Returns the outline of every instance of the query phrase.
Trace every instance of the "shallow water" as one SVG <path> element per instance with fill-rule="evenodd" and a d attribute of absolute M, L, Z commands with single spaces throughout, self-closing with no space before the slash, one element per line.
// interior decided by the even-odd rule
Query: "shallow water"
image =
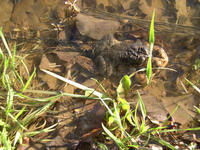
<path fill-rule="evenodd" d="M 161 103 L 165 108 L 167 112 L 172 111 L 176 105 L 180 105 L 182 112 L 178 111 L 179 114 L 184 113 L 187 117 L 181 120 L 179 115 L 175 116 L 179 122 L 186 123 L 188 116 L 195 117 L 195 115 L 187 110 L 200 103 L 199 94 L 195 92 L 191 86 L 185 80 L 186 77 L 198 86 L 199 74 L 199 70 L 195 71 L 193 66 L 196 59 L 200 58 L 200 30 L 199 26 L 200 22 L 200 2 L 197 0 L 174 0 L 170 1 L 164 0 L 111 0 L 78 0 L 77 5 L 80 9 L 81 13 L 101 19 L 106 20 L 119 21 L 121 25 L 129 22 L 131 29 L 127 27 L 126 31 L 136 31 L 134 34 L 148 41 L 148 34 L 151 16 L 154 7 L 156 11 L 155 24 L 156 43 L 164 48 L 169 58 L 167 68 L 171 68 L 176 70 L 176 72 L 168 70 L 161 70 L 154 78 L 150 86 L 144 89 L 140 89 L 147 106 L 147 110 L 152 110 L 151 106 L 157 103 Z M 59 35 L 52 23 L 57 24 L 62 20 L 65 15 L 63 6 L 65 7 L 62 0 L 20 0 L 16 1 L 2 0 L 2 6 L 0 19 L 8 40 L 11 44 L 14 41 L 24 46 L 18 46 L 18 53 L 36 54 L 37 60 L 31 62 L 30 69 L 36 64 L 40 68 L 42 63 L 47 65 L 52 64 L 61 65 L 61 67 L 52 69 L 51 67 L 47 68 L 59 73 L 66 77 L 70 77 L 70 71 L 71 71 L 72 78 L 76 78 L 78 82 L 83 82 L 90 77 L 95 77 L 92 74 L 93 69 L 91 60 L 81 56 L 79 53 L 65 52 L 68 51 L 76 51 L 76 47 L 71 46 L 70 44 L 58 47 L 58 40 L 62 39 L 70 41 L 71 36 Z M 108 87 L 112 93 L 119 81 L 119 77 L 113 80 L 106 80 L 102 81 L 105 87 Z M 56 90 L 60 90 L 56 85 L 58 82 L 52 79 L 48 81 L 46 76 L 38 75 L 46 83 L 50 89 Z M 129 102 L 134 103 L 135 99 L 131 98 L 135 91 L 133 90 L 129 97 Z M 73 92 L 74 88 L 70 89 L 64 88 L 64 92 Z M 80 62 L 72 64 L 69 62 L 74 61 L 73 57 Z M 69 30 L 68 34 L 74 36 L 75 32 Z M 43 59 L 45 57 L 49 58 L 50 62 Z M 188 91 L 184 91 L 183 84 Z M 68 71 L 70 65 L 74 66 Z M 73 22 L 73 17 L 68 20 Z M 69 28 L 74 25 L 69 23 Z M 194 96 L 187 96 L 192 93 Z M 182 99 L 183 104 L 180 103 Z M 52 81 L 56 83 L 54 85 Z M 150 99 L 151 103 L 148 102 Z M 157 111 L 162 111 L 158 109 Z"/>

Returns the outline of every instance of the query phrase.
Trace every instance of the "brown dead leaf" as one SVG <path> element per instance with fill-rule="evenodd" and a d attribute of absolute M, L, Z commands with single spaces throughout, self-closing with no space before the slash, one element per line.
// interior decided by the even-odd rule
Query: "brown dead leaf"
<path fill-rule="evenodd" d="M 42 58 L 41 62 L 39 66 L 40 69 L 43 69 L 51 71 L 60 72 L 62 71 L 60 69 L 59 66 L 57 66 L 56 62 L 49 62 L 52 61 L 48 59 L 47 56 L 48 55 L 43 55 Z"/>
<path fill-rule="evenodd" d="M 81 135 L 83 141 L 84 140 L 89 141 L 96 135 L 101 131 L 101 123 L 103 120 L 105 116 L 106 111 L 105 109 L 98 101 L 94 100 L 86 100 L 85 104 L 82 108 L 82 111 L 83 115 L 79 118 L 77 124 L 78 122 L 77 128 L 75 132 L 76 132 Z"/>
<path fill-rule="evenodd" d="M 54 53 L 58 56 L 60 60 L 65 61 L 66 63 L 67 68 L 71 68 L 72 65 L 77 64 L 81 66 L 83 68 L 87 70 L 92 73 L 94 72 L 94 64 L 92 60 L 93 59 L 87 58 L 89 57 L 81 56 L 82 55 L 78 52 L 65 52 L 55 51 Z"/>
<path fill-rule="evenodd" d="M 54 72 L 61 73 L 62 71 L 61 65 L 60 65 L 58 60 L 55 58 L 56 54 L 55 55 L 51 55 L 51 57 L 47 57 L 48 54 L 46 54 L 42 56 L 42 58 L 41 62 L 39 66 L 40 69 L 43 69 L 48 70 Z M 39 72 L 38 75 L 38 77 L 42 79 L 42 81 L 46 82 L 49 88 L 55 90 L 56 90 L 61 86 L 58 80 L 54 77 L 49 75 L 42 72 Z"/>
<path fill-rule="evenodd" d="M 158 98 L 153 95 L 149 94 L 151 93 L 146 93 L 145 95 L 141 95 L 143 102 L 144 102 L 147 113 L 150 117 L 161 122 L 165 121 L 167 118 L 168 111 L 164 108 L 163 104 Z"/>
<path fill-rule="evenodd" d="M 58 85 L 58 79 L 57 79 L 54 77 L 49 75 L 42 72 L 40 72 L 39 74 L 38 72 L 38 77 L 43 81 L 47 83 L 48 87 L 53 90 L 57 90 L 60 85 L 59 83 Z"/>
<path fill-rule="evenodd" d="M 175 109 L 178 105 L 179 106 L 178 110 L 172 115 L 175 121 L 181 123 L 181 127 L 188 127 L 189 124 L 190 126 L 192 122 L 194 117 L 196 116 L 196 114 L 193 108 L 199 103 L 195 97 L 193 95 L 189 94 L 190 95 L 186 95 L 175 97 L 166 97 L 162 99 L 162 101 L 166 110 L 170 113 L 172 113 Z"/>

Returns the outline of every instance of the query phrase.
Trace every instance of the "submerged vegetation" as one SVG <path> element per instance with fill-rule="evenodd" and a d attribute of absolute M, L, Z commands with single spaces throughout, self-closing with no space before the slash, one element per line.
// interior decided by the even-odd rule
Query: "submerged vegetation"
<path fill-rule="evenodd" d="M 121 79 L 119 84 L 116 90 L 116 98 L 110 98 L 104 89 L 105 93 L 100 93 L 93 89 L 89 88 L 77 83 L 70 80 L 64 78 L 52 72 L 45 70 L 41 70 L 52 76 L 85 91 L 85 95 L 82 95 L 82 99 L 86 95 L 95 96 L 104 106 L 107 110 L 105 122 L 101 124 L 104 131 L 103 135 L 106 135 L 106 139 L 113 140 L 119 149 L 127 150 L 131 148 L 139 148 L 147 146 L 150 141 L 154 141 L 170 149 L 178 149 L 177 147 L 166 141 L 161 137 L 166 135 L 166 133 L 176 132 L 180 131 L 184 131 L 199 130 L 199 127 L 195 128 L 182 129 L 178 129 L 176 125 L 172 124 L 171 120 L 171 116 L 177 111 L 178 107 L 176 107 L 174 111 L 170 113 L 168 117 L 164 122 L 160 123 L 154 123 L 157 121 L 151 120 L 148 116 L 146 109 L 139 91 L 137 91 L 138 101 L 135 107 L 133 109 L 126 99 L 126 97 L 131 87 L 131 78 L 138 72 L 146 70 L 147 80 L 147 86 L 150 82 L 152 73 L 152 66 L 151 61 L 154 42 L 154 20 L 155 10 L 152 17 L 150 30 L 149 43 L 151 52 L 148 60 L 147 67 L 140 70 L 136 72 L 131 74 L 130 76 L 126 75 Z M 99 146 L 103 149 L 108 150 L 106 143 L 99 143 L 98 141 Z M 196 90 L 200 90 L 193 85 L 188 81 Z M 200 112 L 199 108 L 195 107 L 198 112 Z M 193 147 L 193 145 L 188 145 L 188 147 Z"/>
<path fill-rule="evenodd" d="M 167 120 L 161 123 L 154 123 L 157 121 L 151 120 L 148 116 L 142 97 L 137 90 L 138 101 L 133 109 L 126 98 L 131 88 L 132 83 L 131 78 L 138 72 L 135 72 L 129 76 L 128 75 L 124 75 L 116 89 L 116 97 L 111 98 L 107 92 L 102 93 L 60 76 L 52 72 L 45 70 L 42 71 L 56 78 L 85 91 L 83 95 L 72 94 L 68 93 L 62 93 L 52 92 L 34 89 L 31 83 L 36 74 L 36 68 L 33 68 L 30 73 L 24 61 L 26 56 L 19 56 L 16 51 L 18 44 L 14 44 L 13 48 L 10 48 L 5 38 L 1 27 L 0 30 L 0 36 L 3 43 L 0 48 L 0 68 L 1 88 L 0 93 L 1 98 L 0 113 L 0 147 L 7 150 L 16 149 L 17 145 L 26 145 L 31 137 L 41 133 L 54 131 L 58 123 L 50 125 L 46 123 L 45 118 L 42 118 L 44 114 L 51 110 L 51 106 L 62 96 L 67 96 L 84 99 L 95 99 L 101 102 L 101 103 L 107 110 L 105 120 L 102 124 L 104 139 L 105 143 L 101 142 L 97 142 L 102 149 L 108 150 L 106 140 L 113 140 L 119 148 L 124 150 L 134 148 L 146 147 L 150 141 L 154 141 L 170 149 L 177 149 L 177 147 L 171 143 L 164 140 L 162 136 L 172 132 L 196 130 L 200 130 L 200 128 L 178 129 L 171 125 L 170 119 L 172 114 L 175 113 L 178 107 L 169 115 Z M 146 68 L 141 69 L 140 71 L 146 71 L 147 85 L 149 85 L 152 77 L 152 52 L 155 40 L 154 35 L 154 24 L 155 10 L 153 13 L 150 29 L 149 40 L 150 50 L 150 54 Z M 200 93 L 200 89 L 191 82 L 186 79 L 191 86 Z M 199 69 L 199 61 L 196 61 L 194 66 L 195 70 Z M 198 107 L 194 106 L 197 112 L 200 113 L 200 109 Z M 25 71 L 21 72 L 19 68 L 22 66 Z M 23 77 L 25 73 L 28 77 L 27 78 Z M 56 95 L 54 96 L 47 97 L 50 95 Z M 103 87 L 99 82 L 98 84 Z M 41 98 L 41 94 L 44 98 Z M 46 138 L 41 140 L 47 140 Z"/>

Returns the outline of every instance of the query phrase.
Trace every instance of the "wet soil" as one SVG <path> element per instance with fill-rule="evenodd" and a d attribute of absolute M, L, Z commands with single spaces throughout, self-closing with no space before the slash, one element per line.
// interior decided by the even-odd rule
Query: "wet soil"
<path fill-rule="evenodd" d="M 73 15 L 73 9 L 66 17 L 65 6 L 62 0 L 22 0 L 18 1 L 2 0 L 1 5 L 6 6 L 1 8 L 0 24 L 3 28 L 9 43 L 18 42 L 17 53 L 20 55 L 29 54 L 25 61 L 28 65 L 28 69 L 32 72 L 34 65 L 38 69 L 35 84 L 45 83 L 43 89 L 61 91 L 69 93 L 80 93 L 77 89 L 41 72 L 40 69 L 46 69 L 82 84 L 101 90 L 93 80 L 90 80 L 91 77 L 96 78 L 101 81 L 105 88 L 109 91 L 110 95 L 114 95 L 117 86 L 123 73 L 107 80 L 105 76 L 97 76 L 95 73 L 95 62 L 87 55 L 90 50 L 100 43 L 102 38 L 107 34 L 114 33 L 120 38 L 119 29 L 125 33 L 132 31 L 132 37 L 148 41 L 149 20 L 151 16 L 153 8 L 156 8 L 156 21 L 155 25 L 156 43 L 164 48 L 167 54 L 169 59 L 167 67 L 177 71 L 165 70 L 159 70 L 154 77 L 151 84 L 145 88 L 141 85 L 141 76 L 133 78 L 133 86 L 128 96 L 128 100 L 133 108 L 137 100 L 135 89 L 139 89 L 146 107 L 148 115 L 157 120 L 162 121 L 167 118 L 167 114 L 172 112 L 178 104 L 179 108 L 173 116 L 175 122 L 181 123 L 181 128 L 194 126 L 197 115 L 193 106 L 199 106 L 199 94 L 186 82 L 185 78 L 189 79 L 199 87 L 199 70 L 194 70 L 193 66 L 196 59 L 199 59 L 200 54 L 199 39 L 200 30 L 197 25 L 200 23 L 199 14 L 200 1 L 194 0 L 176 0 L 172 1 L 158 0 L 153 1 L 149 0 L 129 0 L 125 2 L 122 0 L 115 1 L 105 0 L 95 0 L 92 4 L 90 0 L 81 0 L 77 2 L 82 14 L 89 15 L 89 17 L 96 17 L 98 21 L 85 23 L 74 21 L 78 20 Z M 105 115 L 105 108 L 99 102 L 92 100 L 73 99 L 69 97 L 63 97 L 58 100 L 53 109 L 58 113 L 46 115 L 50 125 L 53 122 L 60 122 L 55 132 L 49 135 L 52 141 L 44 144 L 39 142 L 38 139 L 42 139 L 44 136 L 34 138 L 27 145 L 33 149 L 45 148 L 52 149 L 92 149 L 96 149 L 92 139 L 101 133 L 101 123 L 104 119 Z M 184 91 L 183 84 L 188 91 Z M 82 48 L 78 52 L 77 47 Z M 187 134 L 191 137 L 193 135 Z M 19 147 L 18 149 L 24 149 Z"/>

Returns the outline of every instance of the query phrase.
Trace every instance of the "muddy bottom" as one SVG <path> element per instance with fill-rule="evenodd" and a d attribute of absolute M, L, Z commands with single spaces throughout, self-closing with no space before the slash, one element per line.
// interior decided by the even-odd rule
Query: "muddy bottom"
<path fill-rule="evenodd" d="M 196 27 L 200 20 L 193 18 L 198 16 L 199 12 L 200 3 L 194 0 L 190 2 L 182 1 L 165 2 L 161 0 L 157 0 L 153 2 L 142 0 L 137 1 L 131 0 L 124 2 L 120 0 L 118 2 L 100 1 L 96 0 L 95 3 L 88 1 L 78 1 L 77 6 L 73 5 L 64 5 L 62 0 L 51 1 L 33 0 L 25 1 L 27 0 L 14 1 L 2 0 L 2 5 L 6 6 L 3 14 L 0 18 L 7 39 L 10 44 L 17 42 L 17 54 L 23 56 L 29 54 L 25 61 L 30 72 L 33 71 L 34 66 L 37 67 L 37 75 L 35 83 L 42 84 L 44 90 L 59 91 L 67 93 L 74 93 L 79 94 L 83 92 L 70 85 L 63 82 L 39 70 L 46 69 L 74 81 L 103 92 L 96 82 L 90 78 L 96 78 L 104 87 L 108 92 L 110 96 L 115 97 L 115 92 L 120 80 L 124 74 L 130 74 L 135 71 L 146 67 L 145 63 L 148 53 L 138 51 L 136 54 L 128 53 L 134 56 L 138 63 L 130 66 L 130 61 L 124 63 L 124 58 L 131 58 L 125 55 L 131 46 L 138 50 L 147 49 L 145 45 L 148 41 L 149 20 L 151 16 L 153 8 L 156 8 L 155 39 L 155 45 L 165 52 L 154 56 L 159 59 L 154 67 L 164 67 L 158 70 L 153 70 L 153 77 L 150 85 L 146 87 L 145 73 L 138 74 L 132 78 L 132 87 L 127 97 L 127 100 L 133 108 L 138 100 L 136 90 L 140 92 L 146 108 L 148 116 L 153 119 L 161 122 L 167 119 L 167 115 L 173 112 L 178 105 L 178 110 L 172 115 L 173 121 L 179 124 L 179 128 L 185 128 L 197 126 L 197 120 L 199 119 L 194 106 L 198 107 L 200 102 L 199 95 L 188 83 L 185 79 L 192 81 L 197 86 L 199 86 L 199 65 L 198 61 L 200 55 L 199 38 L 200 29 Z M 78 99 L 64 96 L 57 101 L 52 109 L 54 113 L 46 114 L 46 119 L 49 124 L 58 123 L 56 130 L 48 135 L 41 135 L 37 137 L 33 137 L 30 142 L 26 146 L 32 149 L 99 149 L 96 141 L 105 142 L 102 130 L 101 123 L 104 122 L 106 109 L 101 105 L 99 101 L 87 99 Z M 185 134 L 190 138 L 182 138 L 192 143 L 192 136 L 189 132 Z M 39 142 L 45 137 L 51 138 L 51 142 Z M 131 44 L 136 42 L 140 40 L 142 44 L 132 46 Z M 111 148 L 116 149 L 116 147 L 109 143 Z M 20 145 L 19 150 L 25 148 Z M 126 43 L 124 47 L 120 43 Z M 195 133 L 198 138 L 199 132 Z M 179 139 L 182 135 L 175 137 Z M 188 17 L 190 13 L 192 17 Z M 21 72 L 25 71 L 21 68 Z"/>

